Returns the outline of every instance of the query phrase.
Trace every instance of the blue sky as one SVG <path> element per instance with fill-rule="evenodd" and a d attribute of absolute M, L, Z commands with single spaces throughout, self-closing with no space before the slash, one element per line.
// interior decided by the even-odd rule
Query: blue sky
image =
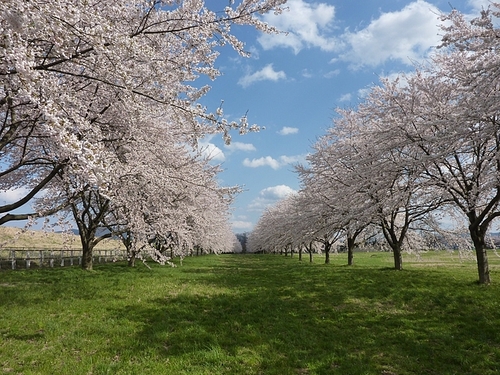
<path fill-rule="evenodd" d="M 450 12 L 453 7 L 473 17 L 490 3 L 486 0 L 442 0 L 434 1 L 382 0 L 334 1 L 288 0 L 289 10 L 279 16 L 265 15 L 263 19 L 288 33 L 277 35 L 264 35 L 247 27 L 234 30 L 251 54 L 250 58 L 240 57 L 228 48 L 222 50 L 217 64 L 223 75 L 211 83 L 212 89 L 202 103 L 214 111 L 223 99 L 224 114 L 230 120 L 236 120 L 247 112 L 249 121 L 266 128 L 260 132 L 241 136 L 234 134 L 232 145 L 226 146 L 220 137 L 213 136 L 202 143 L 224 170 L 220 177 L 222 185 L 240 185 L 245 189 L 235 200 L 232 221 L 233 231 L 237 233 L 252 230 L 264 208 L 299 188 L 299 181 L 292 165 L 304 161 L 317 137 L 321 136 L 330 125 L 337 107 L 353 107 L 361 100 L 368 87 L 378 83 L 381 77 L 412 71 L 414 63 L 423 60 L 440 41 L 439 14 Z"/>
<path fill-rule="evenodd" d="M 202 145 L 224 169 L 220 176 L 220 183 L 225 186 L 240 185 L 244 190 L 235 200 L 232 221 L 233 231 L 239 233 L 252 230 L 264 208 L 299 188 L 299 180 L 293 170 L 294 164 L 304 161 L 313 143 L 330 126 L 336 107 L 353 107 L 360 101 L 369 86 L 378 83 L 379 78 L 413 70 L 413 63 L 423 60 L 440 41 L 438 13 L 448 13 L 453 7 L 473 17 L 489 4 L 488 0 L 438 0 L 434 1 L 382 0 L 288 0 L 289 10 L 279 16 L 265 15 L 264 19 L 288 34 L 265 35 L 248 27 L 236 27 L 232 30 L 245 44 L 252 57 L 243 58 L 228 47 L 223 47 L 216 65 L 223 74 L 210 84 L 213 88 L 200 102 L 214 113 L 223 99 L 224 116 L 232 122 L 247 114 L 250 123 L 266 128 L 262 131 L 241 136 L 234 134 L 232 145 L 226 146 L 219 135 L 204 139 Z M 0 192 L 0 201 L 14 201 L 20 191 Z M 226 0 L 207 0 L 207 5 L 211 10 L 223 9 Z M 9 225 L 25 225 L 14 222 Z M 206 83 L 204 79 L 200 79 L 200 84 Z"/>

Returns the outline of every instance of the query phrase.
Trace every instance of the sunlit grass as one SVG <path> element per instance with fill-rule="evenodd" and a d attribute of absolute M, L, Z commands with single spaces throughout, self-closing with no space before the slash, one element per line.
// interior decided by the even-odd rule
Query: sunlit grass
<path fill-rule="evenodd" d="M 346 254 L 332 255 L 332 264 L 326 266 L 319 256 L 312 265 L 306 257 L 301 263 L 296 256 L 232 255 L 185 258 L 182 267 L 172 268 L 153 265 L 151 271 L 143 266 L 131 270 L 122 264 L 97 265 L 92 273 L 73 268 L 0 272 L 0 373 L 45 374 L 417 374 L 497 374 L 500 361 L 500 281 L 497 258 L 491 255 L 493 284 L 487 287 L 478 285 L 474 261 L 454 254 L 429 252 L 419 257 L 406 255 L 403 272 L 391 271 L 392 259 L 390 253 L 356 253 L 354 267 L 346 266 Z"/>

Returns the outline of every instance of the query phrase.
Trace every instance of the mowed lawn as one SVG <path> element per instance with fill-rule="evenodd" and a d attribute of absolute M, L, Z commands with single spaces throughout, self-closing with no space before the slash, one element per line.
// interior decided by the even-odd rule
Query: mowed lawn
<path fill-rule="evenodd" d="M 99 265 L 90 273 L 77 268 L 7 271 L 0 272 L 0 374 L 277 374 L 368 374 L 393 375 L 416 374 L 500 374 L 500 258 L 491 252 L 492 286 L 479 286 L 474 260 L 460 258 L 457 254 L 429 252 L 420 257 L 404 256 L 404 272 L 391 271 L 392 259 L 390 253 L 355 253 L 355 266 L 346 267 L 346 254 L 333 255 L 329 265 L 322 264 L 323 258 L 315 257 L 315 263 L 277 255 L 231 255 L 192 257 L 185 259 L 182 266 L 171 268 L 150 264 L 151 270 L 141 264 L 133 270 L 120 263 Z"/>

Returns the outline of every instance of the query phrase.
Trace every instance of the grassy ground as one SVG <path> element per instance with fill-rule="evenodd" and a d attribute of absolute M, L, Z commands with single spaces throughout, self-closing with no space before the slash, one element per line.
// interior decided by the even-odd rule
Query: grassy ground
<path fill-rule="evenodd" d="M 390 375 L 421 374 L 500 374 L 500 274 L 498 257 L 491 255 L 493 284 L 487 287 L 477 285 L 475 263 L 447 253 L 427 253 L 420 259 L 406 256 L 404 272 L 391 271 L 391 255 L 387 253 L 360 253 L 355 256 L 356 266 L 347 267 L 345 254 L 332 256 L 332 264 L 324 265 L 318 257 L 315 264 L 289 257 L 258 255 L 225 255 L 184 259 L 182 267 L 172 268 L 153 266 L 151 270 L 141 265 L 132 270 L 121 264 L 96 265 L 96 270 L 89 272 L 74 268 L 0 272 L 0 373 L 25 374 L 272 374 L 280 375 L 331 374 L 369 374 Z"/>

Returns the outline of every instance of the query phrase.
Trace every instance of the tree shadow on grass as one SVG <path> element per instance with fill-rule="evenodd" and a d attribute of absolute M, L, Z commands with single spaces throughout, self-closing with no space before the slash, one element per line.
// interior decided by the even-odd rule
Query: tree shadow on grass
<path fill-rule="evenodd" d="M 168 359 L 167 367 L 182 363 L 184 373 L 208 373 L 201 369 L 208 368 L 221 374 L 461 374 L 495 374 L 500 360 L 500 322 L 488 301 L 492 297 L 488 291 L 478 297 L 477 288 L 458 280 L 451 280 L 437 273 L 431 278 L 425 270 L 397 272 L 391 270 L 293 266 L 280 263 L 258 263 L 241 262 L 215 268 L 196 282 L 221 289 L 221 293 L 171 293 L 143 305 L 139 304 L 110 310 L 110 314 L 141 322 L 143 328 L 136 333 L 132 345 L 118 349 L 135 353 L 153 353 L 160 358 Z M 185 274 L 201 272 L 187 268 Z"/>

